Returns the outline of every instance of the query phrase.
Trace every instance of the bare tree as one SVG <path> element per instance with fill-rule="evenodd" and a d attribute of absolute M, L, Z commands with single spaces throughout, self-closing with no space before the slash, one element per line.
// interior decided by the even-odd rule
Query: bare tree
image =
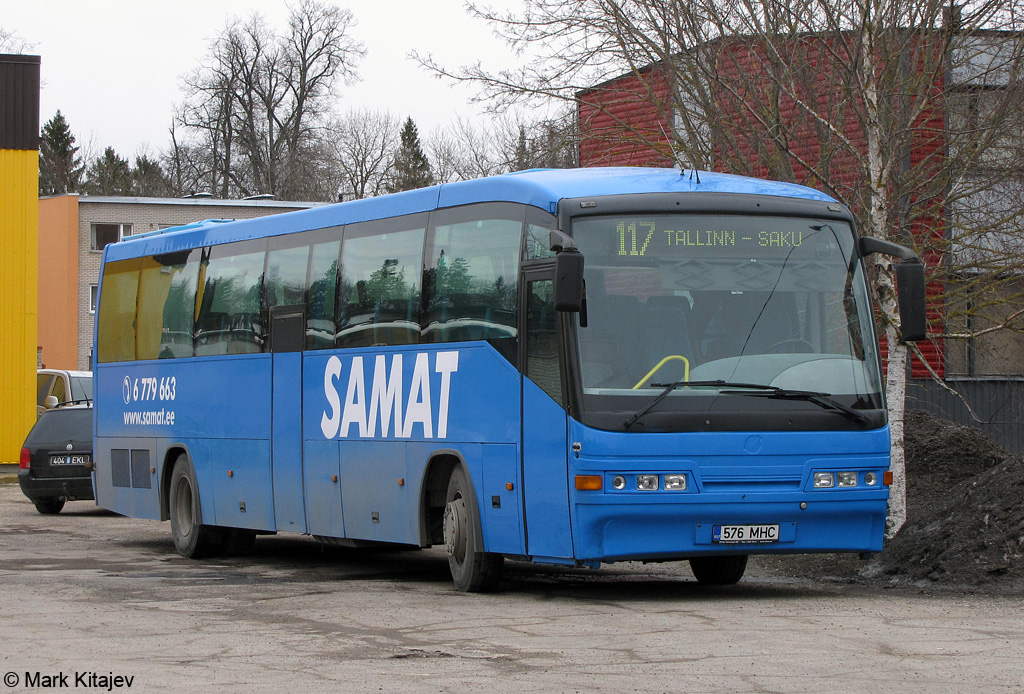
<path fill-rule="evenodd" d="M 308 199 L 324 194 L 315 176 L 325 162 L 309 159 L 324 156 L 329 149 L 321 141 L 338 81 L 356 79 L 355 67 L 365 52 L 363 46 L 351 37 L 352 13 L 316 0 L 302 0 L 290 13 L 288 34 L 278 36 L 268 27 L 263 17 L 255 13 L 247 22 L 232 19 L 213 43 L 206 63 L 186 78 L 186 98 L 176 122 L 195 134 L 209 158 L 204 167 L 211 189 L 221 197 L 270 193 L 290 199 Z"/>
<path fill-rule="evenodd" d="M 0 53 L 15 54 L 21 54 L 34 49 L 35 44 L 30 43 L 26 40 L 18 35 L 16 31 L 12 30 L 7 30 L 0 26 Z"/>
<path fill-rule="evenodd" d="M 376 196 L 386 192 L 390 184 L 390 166 L 396 151 L 400 125 L 397 118 L 386 112 L 374 112 L 367 110 L 351 110 L 343 117 L 336 119 L 329 136 L 332 156 L 340 173 L 336 193 L 346 199 L 359 199 Z"/>
<path fill-rule="evenodd" d="M 465 180 L 532 168 L 571 168 L 578 165 L 575 122 L 575 115 L 562 112 L 555 117 L 530 121 L 512 114 L 496 118 L 488 125 L 476 126 L 466 119 L 457 119 L 453 124 L 437 130 L 428 138 L 427 147 L 437 181 Z"/>
<path fill-rule="evenodd" d="M 912 245 L 926 259 L 935 290 L 952 287 L 948 302 L 933 296 L 935 351 L 942 352 L 942 338 L 964 338 L 978 330 L 960 330 L 979 309 L 978 290 L 1001 276 L 1007 281 L 1001 298 L 1020 297 L 1021 262 L 1008 251 L 1021 234 L 1020 170 L 1004 160 L 992 168 L 985 163 L 1021 134 L 1022 0 L 974 0 L 954 6 L 949 0 L 598 0 L 527 0 L 524 14 L 498 13 L 475 6 L 471 10 L 494 25 L 514 48 L 534 57 L 518 69 L 492 73 L 476 65 L 452 71 L 425 57 L 420 62 L 442 76 L 479 85 L 479 97 L 498 112 L 516 105 L 556 102 L 579 104 L 582 153 L 600 137 L 600 150 L 622 160 L 712 168 L 799 182 L 824 190 L 851 207 L 864 233 Z M 908 349 L 900 338 L 892 263 L 880 257 L 871 268 L 887 343 L 888 387 L 895 478 L 890 515 L 890 533 L 905 521 L 903 426 Z M 981 330 L 1019 328 L 1022 314 L 999 301 Z M 967 215 L 979 202 L 997 198 L 1005 204 L 997 214 Z M 968 249 L 982 244 L 984 263 Z"/>

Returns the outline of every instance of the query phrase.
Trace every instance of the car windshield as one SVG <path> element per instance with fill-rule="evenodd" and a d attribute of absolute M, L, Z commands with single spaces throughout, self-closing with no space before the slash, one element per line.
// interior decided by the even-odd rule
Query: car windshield
<path fill-rule="evenodd" d="M 697 215 L 643 215 L 577 218 L 572 233 L 585 259 L 586 307 L 578 332 L 581 376 L 585 408 L 637 410 L 671 383 L 696 381 L 748 384 L 826 394 L 852 407 L 881 406 L 881 382 L 865 283 L 854 255 L 854 234 L 847 224 L 834 220 L 701 214 Z M 728 390 L 722 384 L 672 388 L 658 409 L 699 409 Z M 594 400 L 604 397 L 616 398 L 615 408 Z"/>

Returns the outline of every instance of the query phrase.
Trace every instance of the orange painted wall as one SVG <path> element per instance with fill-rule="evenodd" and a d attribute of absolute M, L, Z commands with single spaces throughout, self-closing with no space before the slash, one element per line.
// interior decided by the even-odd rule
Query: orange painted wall
<path fill-rule="evenodd" d="M 78 238 L 79 228 L 78 195 L 66 195 L 39 200 L 38 344 L 42 349 L 42 362 L 48 368 L 77 369 L 78 305 L 79 287 Z"/>

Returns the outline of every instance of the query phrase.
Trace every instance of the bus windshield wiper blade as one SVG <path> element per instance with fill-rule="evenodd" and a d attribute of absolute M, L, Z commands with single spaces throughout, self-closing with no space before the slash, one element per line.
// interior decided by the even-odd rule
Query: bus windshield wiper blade
<path fill-rule="evenodd" d="M 644 407 L 635 413 L 623 423 L 627 430 L 641 418 L 651 410 L 674 390 L 679 387 L 720 386 L 730 385 L 726 381 L 720 380 L 710 380 L 708 381 L 679 381 L 671 383 L 653 383 L 649 385 L 652 387 L 659 387 L 663 388 L 662 392 L 651 401 Z M 749 384 L 739 384 L 745 387 Z"/>
<path fill-rule="evenodd" d="M 839 402 L 826 393 L 810 391 L 794 390 L 755 384 L 730 384 L 729 388 L 738 387 L 742 390 L 723 390 L 723 394 L 752 396 L 805 401 L 813 403 L 825 409 L 836 410 L 856 422 L 866 424 L 871 421 L 865 414 Z M 743 390 L 745 388 L 752 390 Z"/>
<path fill-rule="evenodd" d="M 738 395 L 809 401 L 825 409 L 836 410 L 854 421 L 865 424 L 869 423 L 869 418 L 864 414 L 835 400 L 830 394 L 811 391 L 793 390 L 761 384 L 728 382 L 723 380 L 710 380 L 706 381 L 684 381 L 669 383 L 652 383 L 651 387 L 663 387 L 662 392 L 648 404 L 625 421 L 625 428 L 628 429 L 678 387 L 717 387 L 730 389 L 721 391 L 721 394 Z"/>

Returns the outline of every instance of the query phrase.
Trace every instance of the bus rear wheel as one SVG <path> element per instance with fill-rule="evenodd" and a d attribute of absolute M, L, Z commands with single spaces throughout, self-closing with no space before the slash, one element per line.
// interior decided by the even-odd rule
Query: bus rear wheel
<path fill-rule="evenodd" d="M 443 521 L 443 529 L 450 571 L 456 588 L 465 592 L 484 592 L 496 589 L 500 581 L 504 559 L 502 555 L 476 550 L 480 543 L 476 533 L 479 523 L 478 511 L 469 492 L 469 483 L 463 467 L 455 467 L 448 483 Z"/>
<path fill-rule="evenodd" d="M 699 583 L 703 585 L 731 585 L 736 583 L 743 577 L 748 559 L 748 555 L 736 555 L 734 556 L 695 557 L 689 560 L 692 572 Z"/>
<path fill-rule="evenodd" d="M 221 554 L 225 546 L 225 535 L 223 529 L 202 524 L 199 492 L 193 467 L 187 456 L 183 454 L 176 461 L 172 471 L 169 494 L 169 511 L 172 535 L 176 551 L 182 556 L 190 558 L 203 558 Z"/>

